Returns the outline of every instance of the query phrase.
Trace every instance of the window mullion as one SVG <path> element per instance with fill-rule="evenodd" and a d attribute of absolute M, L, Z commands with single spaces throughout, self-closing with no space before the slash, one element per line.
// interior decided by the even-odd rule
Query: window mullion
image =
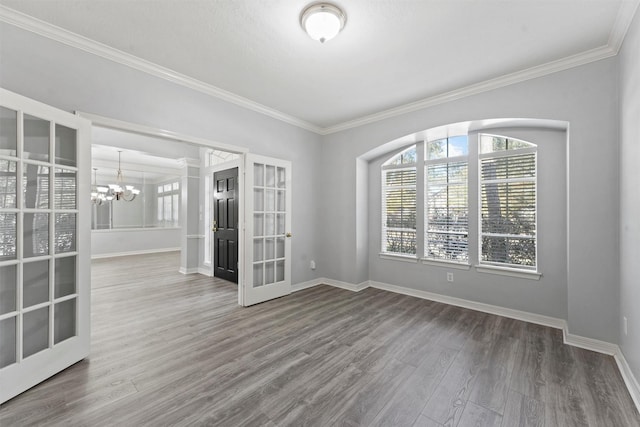
<path fill-rule="evenodd" d="M 426 228 L 426 177 L 425 171 L 426 167 L 425 156 L 425 142 L 424 141 L 416 143 L 416 228 L 416 256 L 420 257 L 424 256 L 425 250 Z"/>

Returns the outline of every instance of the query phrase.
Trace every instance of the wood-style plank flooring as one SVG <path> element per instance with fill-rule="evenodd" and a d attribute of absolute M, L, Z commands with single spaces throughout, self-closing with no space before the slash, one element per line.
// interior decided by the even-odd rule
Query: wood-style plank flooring
<path fill-rule="evenodd" d="M 323 285 L 249 308 L 238 307 L 235 285 L 199 275 L 184 276 L 178 273 L 178 254 L 172 253 L 93 261 L 92 356 L 0 406 L 0 425 L 145 426 L 193 425 L 248 426 L 525 426 L 640 426 L 640 419 L 612 357 L 564 345 L 559 330 L 374 289 L 354 293 Z"/>

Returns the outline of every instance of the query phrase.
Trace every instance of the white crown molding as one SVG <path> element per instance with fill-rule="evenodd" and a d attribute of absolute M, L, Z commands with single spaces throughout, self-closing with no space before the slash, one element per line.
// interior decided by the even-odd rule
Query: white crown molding
<path fill-rule="evenodd" d="M 631 0 L 629 1 L 623 1 L 620 6 L 616 19 L 608 40 L 608 46 L 614 50 L 617 55 L 622 46 L 624 39 L 625 38 L 638 7 L 640 1 L 636 0 Z"/>
<path fill-rule="evenodd" d="M 622 2 L 608 40 L 607 45 L 544 64 L 498 77 L 393 108 L 324 128 L 258 103 L 230 92 L 113 48 L 14 10 L 0 4 L 0 20 L 10 24 L 62 43 L 183 86 L 268 116 L 284 122 L 321 135 L 327 135 L 394 117 L 448 102 L 515 84 L 590 63 L 617 55 L 638 7 L 639 0 L 631 0 Z"/>
<path fill-rule="evenodd" d="M 585 52 L 509 74 L 423 99 L 415 102 L 396 107 L 326 128 L 322 129 L 322 136 L 369 124 L 441 104 L 479 94 L 544 76 L 614 56 L 616 52 L 608 46 L 603 46 Z"/>
<path fill-rule="evenodd" d="M 10 8 L 0 5 L 0 20 L 15 26 L 67 45 L 152 75 L 217 98 L 290 124 L 317 133 L 321 132 L 321 128 L 298 118 L 266 106 L 246 98 L 156 64 L 53 25 Z"/>

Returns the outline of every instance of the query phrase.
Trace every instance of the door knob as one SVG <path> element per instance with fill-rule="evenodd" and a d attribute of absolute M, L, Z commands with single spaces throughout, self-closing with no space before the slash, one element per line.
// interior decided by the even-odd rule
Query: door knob
<path fill-rule="evenodd" d="M 211 229 L 213 232 L 217 232 L 218 231 L 217 222 L 214 220 L 212 224 L 212 228 Z"/>
<path fill-rule="evenodd" d="M 286 237 L 290 238 L 291 236 L 292 238 L 292 233 L 291 232 L 287 232 L 286 235 Z"/>

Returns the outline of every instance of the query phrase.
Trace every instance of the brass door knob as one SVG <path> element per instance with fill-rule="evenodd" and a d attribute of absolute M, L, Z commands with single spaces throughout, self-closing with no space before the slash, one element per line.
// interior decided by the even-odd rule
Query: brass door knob
<path fill-rule="evenodd" d="M 292 237 L 292 233 L 291 232 L 287 232 L 285 236 L 289 238 Z"/>

